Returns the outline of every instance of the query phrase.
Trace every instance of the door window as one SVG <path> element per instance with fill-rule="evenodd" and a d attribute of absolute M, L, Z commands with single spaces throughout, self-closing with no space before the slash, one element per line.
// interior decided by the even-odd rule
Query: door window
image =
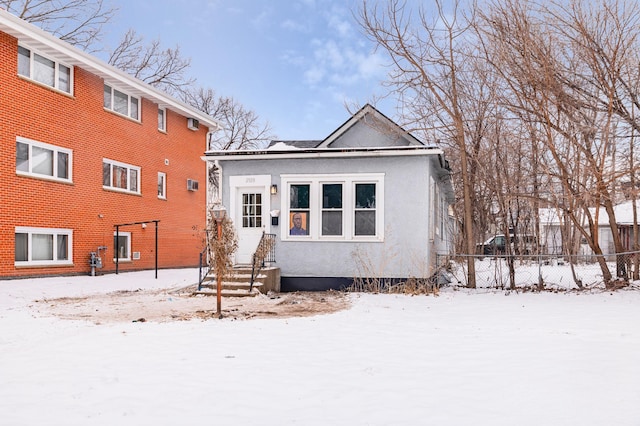
<path fill-rule="evenodd" d="M 242 195 L 242 228 L 262 228 L 262 193 L 246 193 Z"/>

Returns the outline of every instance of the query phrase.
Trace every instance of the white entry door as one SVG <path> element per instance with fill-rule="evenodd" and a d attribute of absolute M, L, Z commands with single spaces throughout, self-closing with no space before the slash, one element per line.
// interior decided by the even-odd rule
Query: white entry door
<path fill-rule="evenodd" d="M 268 206 L 266 202 L 266 192 L 264 187 L 238 187 L 236 197 L 235 221 L 238 237 L 238 249 L 236 253 L 236 264 L 250 264 L 253 254 L 256 250 L 262 234 L 265 229 L 268 216 L 267 211 Z"/>

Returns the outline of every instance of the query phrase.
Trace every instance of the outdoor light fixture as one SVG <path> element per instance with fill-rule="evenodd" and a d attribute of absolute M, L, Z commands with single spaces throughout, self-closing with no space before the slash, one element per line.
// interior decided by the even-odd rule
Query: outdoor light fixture
<path fill-rule="evenodd" d="M 213 217 L 216 222 L 217 223 L 224 220 L 226 216 L 226 208 L 220 204 L 216 204 L 212 209 L 212 211 Z"/>
<path fill-rule="evenodd" d="M 270 191 L 271 195 L 277 195 L 278 189 L 276 184 L 272 184 L 270 188 Z"/>

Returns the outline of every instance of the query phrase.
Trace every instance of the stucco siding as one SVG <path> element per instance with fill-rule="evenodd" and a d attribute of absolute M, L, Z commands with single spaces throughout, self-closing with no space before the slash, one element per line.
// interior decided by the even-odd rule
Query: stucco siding
<path fill-rule="evenodd" d="M 402 146 L 406 146 L 410 145 L 409 141 L 400 133 L 394 128 L 391 128 L 378 121 L 368 117 L 370 122 L 359 122 L 353 125 L 348 132 L 343 134 L 329 145 L 331 148 L 350 147 L 379 147 Z"/>
<path fill-rule="evenodd" d="M 222 172 L 223 204 L 229 205 L 229 176 L 271 175 L 271 183 L 278 185 L 279 193 L 269 197 L 269 204 L 264 210 L 287 210 L 282 204 L 284 189 L 280 175 L 345 174 L 369 173 L 383 174 L 384 184 L 383 205 L 384 213 L 383 236 L 382 241 L 369 242 L 355 241 L 297 241 L 283 240 L 283 229 L 288 226 L 288 219 L 282 216 L 277 227 L 267 223 L 266 231 L 277 235 L 276 265 L 281 268 L 281 276 L 312 277 L 354 277 L 365 273 L 379 277 L 398 278 L 429 275 L 430 225 L 431 221 L 429 185 L 430 162 L 437 158 L 432 155 L 419 156 L 330 158 L 332 159 L 272 159 L 266 160 L 220 161 Z"/>

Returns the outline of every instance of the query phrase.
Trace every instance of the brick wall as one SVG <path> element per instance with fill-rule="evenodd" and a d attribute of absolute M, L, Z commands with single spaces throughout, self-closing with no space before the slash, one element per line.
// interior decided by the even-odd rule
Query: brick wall
<path fill-rule="evenodd" d="M 201 231 L 205 226 L 206 168 L 200 157 L 206 148 L 206 126 L 195 132 L 186 127 L 186 117 L 167 109 L 167 133 L 157 130 L 157 105 L 143 98 L 141 104 L 141 119 L 139 123 L 103 109 L 103 79 L 78 67 L 74 68 L 74 96 L 69 96 L 17 76 L 17 40 L 0 31 L 0 197 L 0 276 L 9 277 L 60 274 L 89 273 L 89 252 L 103 245 L 108 247 L 102 272 L 115 270 L 113 243 L 114 225 L 158 219 L 158 260 L 160 268 L 197 266 L 203 238 Z M 73 266 L 15 268 L 15 226 L 73 229 Z M 23 137 L 73 150 L 73 184 L 67 184 L 16 175 L 16 136 Z M 141 167 L 141 196 L 102 189 L 102 165 L 103 157 Z M 150 222 L 144 230 L 140 225 L 123 227 L 119 231 L 132 233 L 131 252 L 140 252 L 140 260 L 119 263 L 120 271 L 154 268 L 155 261 L 155 226 Z M 157 199 L 157 172 L 165 172 L 167 181 L 166 200 Z M 187 179 L 199 180 L 200 191 L 187 191 Z"/>

